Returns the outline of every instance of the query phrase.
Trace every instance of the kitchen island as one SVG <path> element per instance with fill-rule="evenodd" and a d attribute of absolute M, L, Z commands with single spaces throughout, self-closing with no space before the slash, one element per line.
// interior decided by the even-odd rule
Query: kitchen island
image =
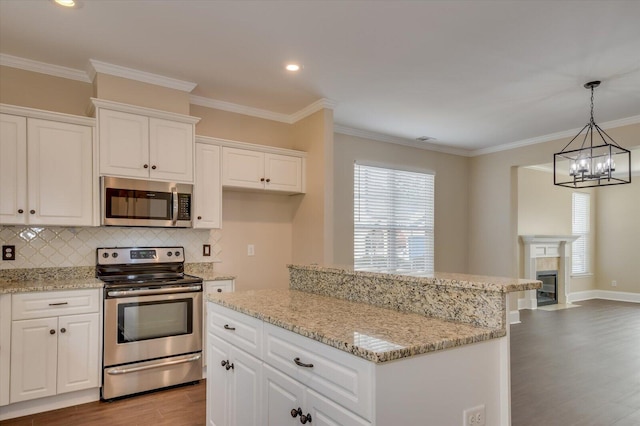
<path fill-rule="evenodd" d="M 252 291 L 210 296 L 207 344 L 210 369 L 208 373 L 207 412 L 209 425 L 254 424 L 283 425 L 312 420 L 313 424 L 379 424 L 463 425 L 464 410 L 478 407 L 487 425 L 509 425 L 509 351 L 506 318 L 506 293 L 539 287 L 538 281 L 445 274 L 437 274 L 433 277 L 417 277 L 361 272 L 346 269 L 290 265 L 290 289 Z"/>

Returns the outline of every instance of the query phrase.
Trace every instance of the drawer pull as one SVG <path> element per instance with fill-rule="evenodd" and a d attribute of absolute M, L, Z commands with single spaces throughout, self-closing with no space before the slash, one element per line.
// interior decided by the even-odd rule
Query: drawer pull
<path fill-rule="evenodd" d="M 59 306 L 66 305 L 69 303 L 67 302 L 58 302 L 56 303 L 49 303 L 49 306 Z"/>
<path fill-rule="evenodd" d="M 229 362 L 228 360 L 224 360 L 221 362 L 221 366 L 223 366 L 227 371 L 231 369 L 234 369 L 234 364 Z"/>
<path fill-rule="evenodd" d="M 227 324 L 225 324 L 224 327 L 225 330 L 235 331 L 236 329 L 235 327 L 231 327 Z"/>
<path fill-rule="evenodd" d="M 293 361 L 295 362 L 295 364 L 301 367 L 309 368 L 313 368 L 314 365 L 310 363 L 305 363 L 301 362 L 299 357 L 295 357 Z"/>

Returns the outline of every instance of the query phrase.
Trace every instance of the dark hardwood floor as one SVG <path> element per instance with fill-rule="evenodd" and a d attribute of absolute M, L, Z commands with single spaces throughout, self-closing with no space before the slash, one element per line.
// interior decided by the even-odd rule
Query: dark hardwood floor
<path fill-rule="evenodd" d="M 556 311 L 521 311 L 522 323 L 511 327 L 512 426 L 567 426 L 574 425 L 611 426 L 640 426 L 640 304 L 593 300 L 579 303 L 580 307 Z M 96 402 L 0 422 L 4 426 L 33 425 L 62 426 L 125 425 L 184 426 L 205 424 L 205 381 L 197 385 L 177 388 L 110 402 Z"/>
<path fill-rule="evenodd" d="M 616 426 L 640 426 L 640 304 L 597 300 L 576 303 L 581 307 L 556 311 L 528 310 L 520 311 L 522 323 L 511 327 L 511 339 L 512 426 L 567 426 L 571 425 Z"/>
<path fill-rule="evenodd" d="M 205 403 L 206 399 L 206 386 L 203 379 L 199 384 L 174 388 L 109 402 L 94 402 L 13 419 L 0 422 L 2 426 L 101 426 L 188 426 L 205 425 L 206 421 Z"/>

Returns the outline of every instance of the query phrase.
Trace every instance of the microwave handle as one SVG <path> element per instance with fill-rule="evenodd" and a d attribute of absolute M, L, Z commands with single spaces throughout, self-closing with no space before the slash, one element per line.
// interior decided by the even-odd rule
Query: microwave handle
<path fill-rule="evenodd" d="M 178 194 L 176 186 L 171 188 L 172 194 L 173 209 L 172 214 L 172 220 L 174 227 L 177 223 L 178 217 Z"/>

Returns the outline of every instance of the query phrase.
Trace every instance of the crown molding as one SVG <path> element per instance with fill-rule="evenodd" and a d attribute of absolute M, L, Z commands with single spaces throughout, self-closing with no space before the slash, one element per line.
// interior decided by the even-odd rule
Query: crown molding
<path fill-rule="evenodd" d="M 292 124 L 290 116 L 286 114 L 278 113 L 267 110 L 256 108 L 246 106 L 195 95 L 190 95 L 190 103 L 196 105 L 246 115 L 269 120 Z"/>
<path fill-rule="evenodd" d="M 94 80 L 96 73 L 106 74 L 129 79 L 151 84 L 178 90 L 189 93 L 197 86 L 197 83 L 189 82 L 133 69 L 120 66 L 99 61 L 93 59 L 89 59 L 88 74 L 92 82 Z"/>
<path fill-rule="evenodd" d="M 18 57 L 0 53 L 0 65 L 49 75 L 83 82 L 87 83 L 91 83 L 92 81 L 84 71 L 75 69 L 46 63 Z"/>
<path fill-rule="evenodd" d="M 196 143 L 202 143 L 211 145 L 215 145 L 223 147 L 229 147 L 233 148 L 246 149 L 268 153 L 297 157 L 302 158 L 307 158 L 307 152 L 283 148 L 251 143 L 237 141 L 200 135 L 196 135 L 195 138 Z"/>
<path fill-rule="evenodd" d="M 451 147 L 425 142 L 396 137 L 376 132 L 364 130 L 336 124 L 334 127 L 334 132 L 337 133 L 369 139 L 389 143 L 417 148 L 432 151 L 467 157 L 471 156 L 471 151 L 464 149 Z"/>
<path fill-rule="evenodd" d="M 183 123 L 196 124 L 200 121 L 200 118 L 182 114 L 133 105 L 102 99 L 94 98 L 90 98 L 92 105 L 91 113 L 96 108 L 102 108 L 151 117 L 168 120 L 183 122 Z"/>
<path fill-rule="evenodd" d="M 579 132 L 581 128 L 577 128 L 575 129 L 569 130 L 541 136 L 510 143 L 500 145 L 471 151 L 471 156 L 476 156 L 514 149 L 522 147 L 575 136 Z M 630 117 L 597 124 L 603 129 L 607 129 L 640 123 L 640 115 Z"/>
<path fill-rule="evenodd" d="M 335 101 L 325 98 L 321 98 L 321 99 L 294 113 L 290 115 L 291 124 L 296 122 L 323 109 L 329 109 L 333 110 L 337 104 Z"/>
<path fill-rule="evenodd" d="M 43 110 L 27 107 L 15 106 L 17 105 L 0 104 L 0 113 L 47 120 L 54 121 L 61 121 L 67 123 L 89 126 L 95 126 L 95 119 L 91 117 L 86 117 L 51 111 Z"/>

